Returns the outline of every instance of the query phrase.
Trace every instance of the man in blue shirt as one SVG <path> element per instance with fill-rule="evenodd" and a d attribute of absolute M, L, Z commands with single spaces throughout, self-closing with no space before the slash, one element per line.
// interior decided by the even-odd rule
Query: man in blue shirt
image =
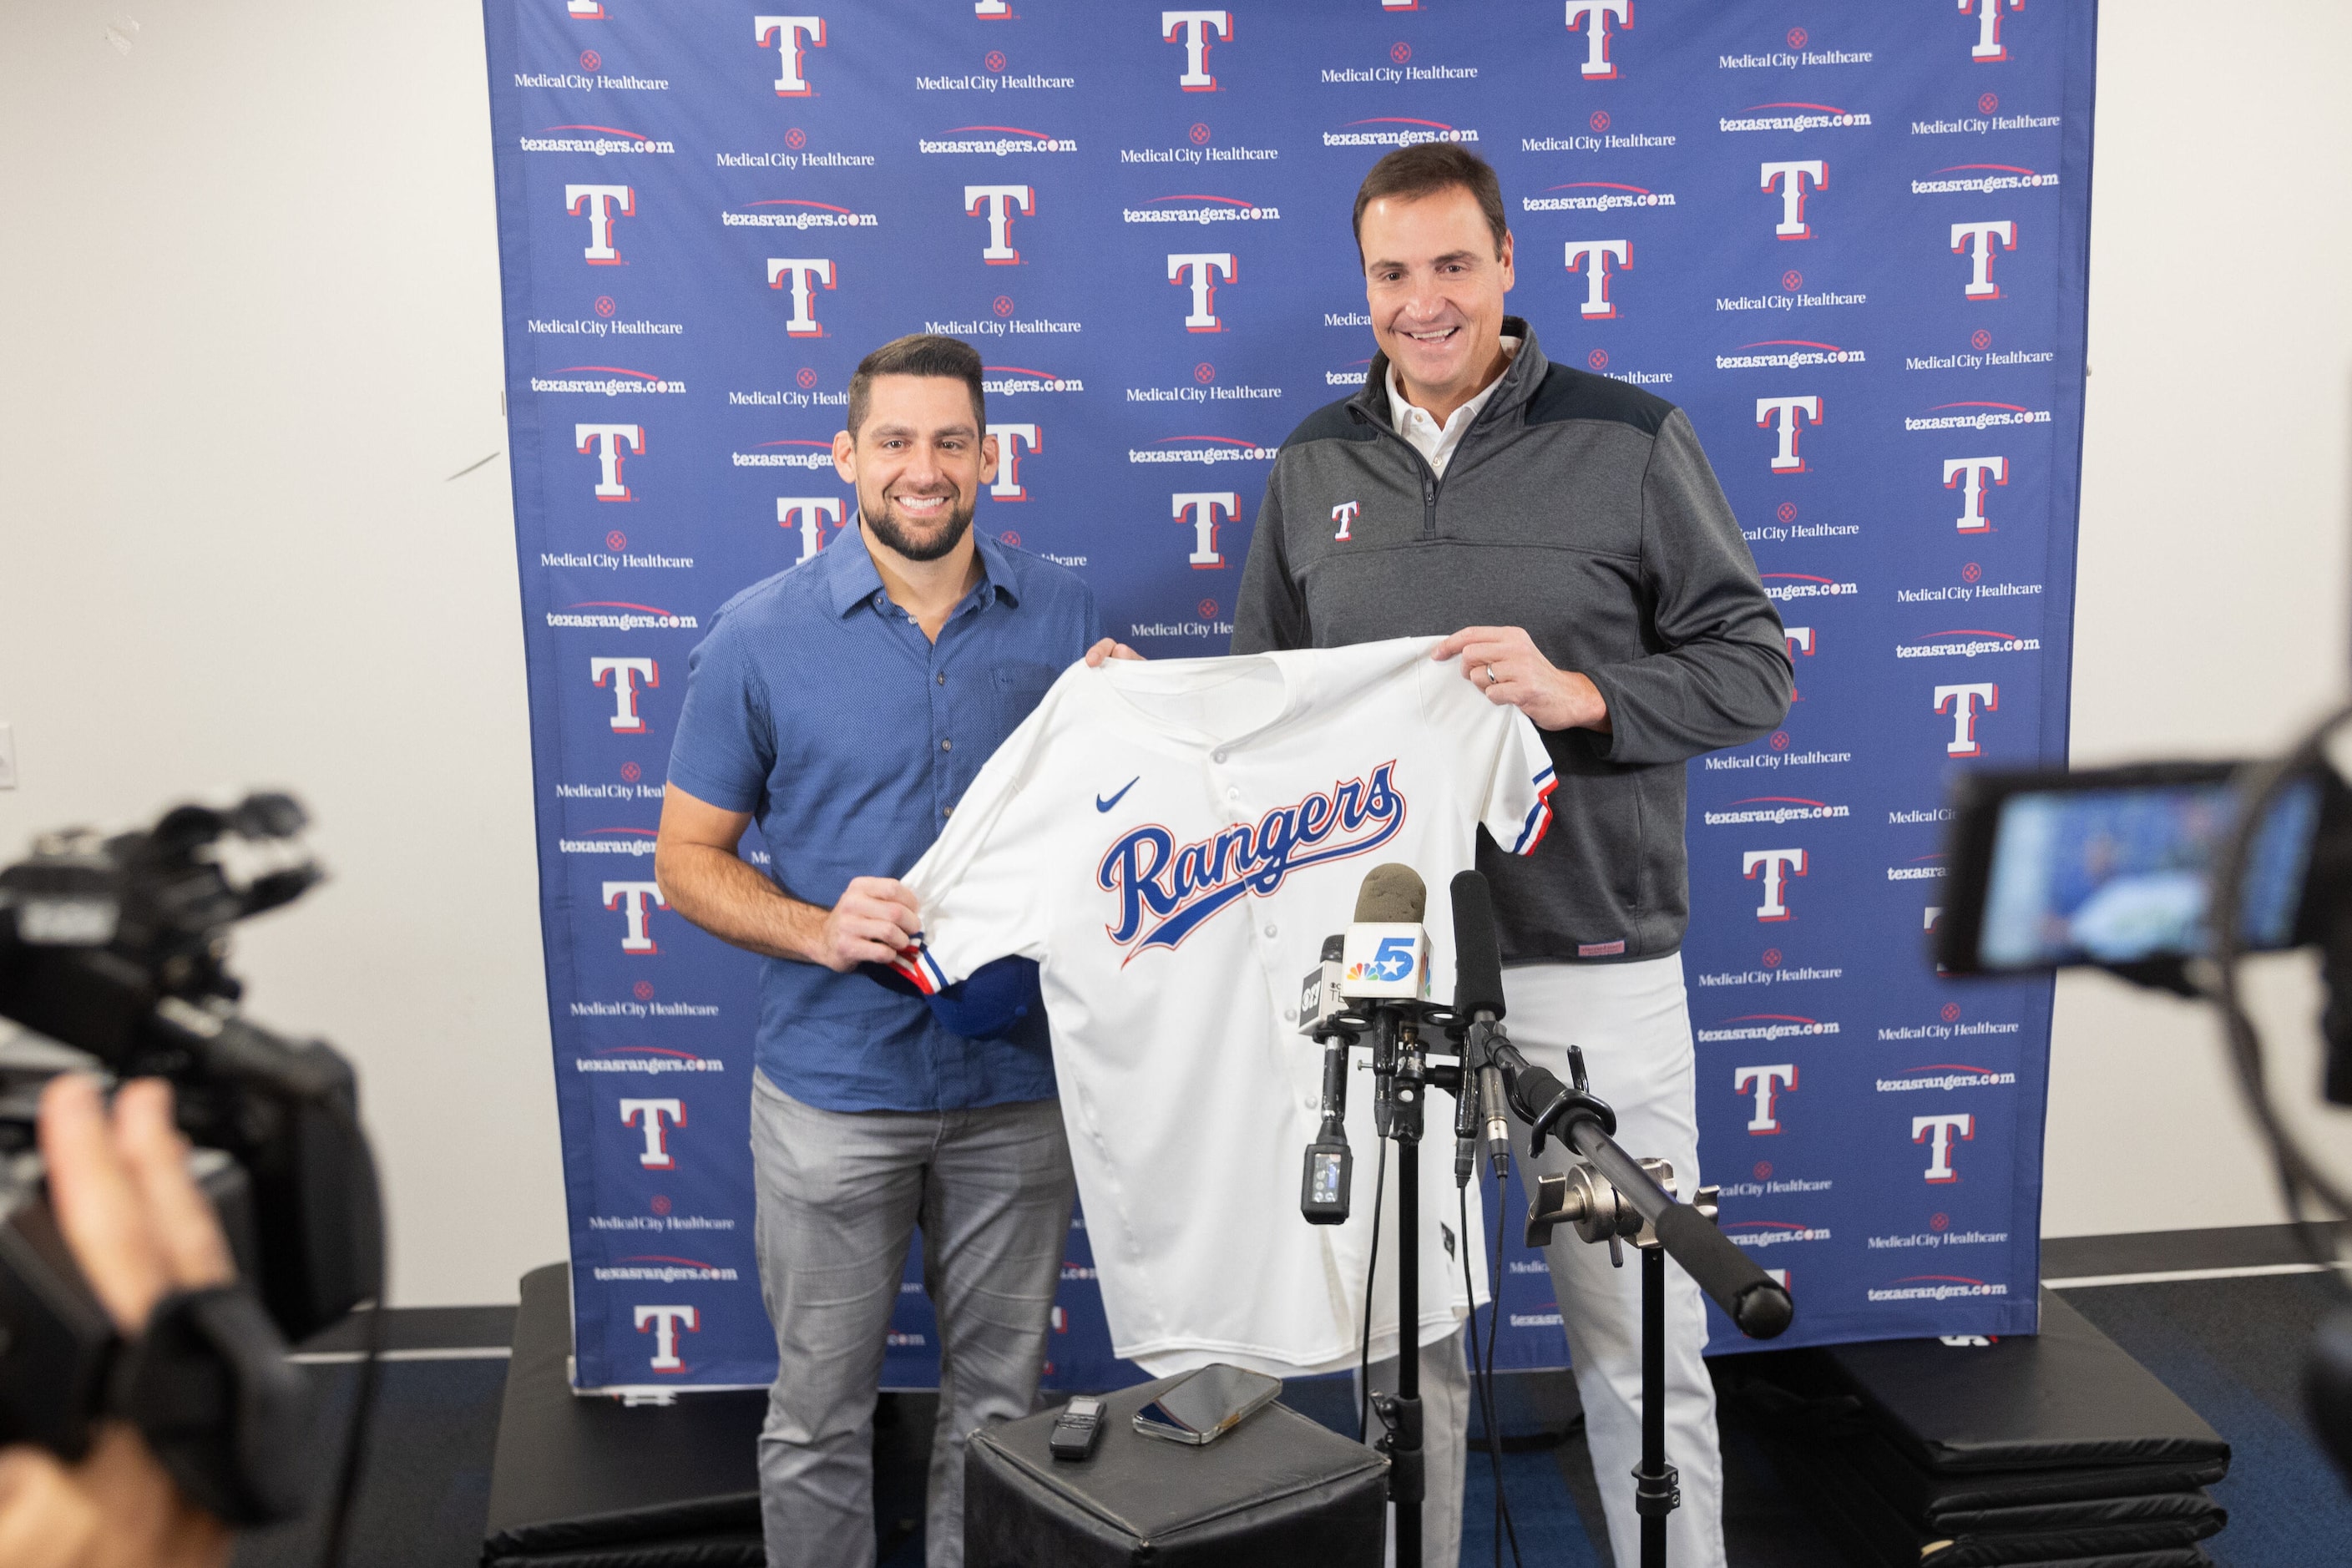
<path fill-rule="evenodd" d="M 671 907 L 716 936 L 764 955 L 751 1117 L 760 1273 L 781 1361 L 759 1447 L 763 1526 L 771 1567 L 858 1568 L 874 1561 L 870 1428 L 888 1324 L 912 1228 L 924 1234 L 925 1282 L 940 1322 L 941 1384 L 926 1531 L 929 1568 L 961 1564 L 964 1436 L 976 1426 L 1027 1415 L 1034 1402 L 1074 1189 L 1041 1005 L 994 1038 L 971 1039 L 945 1028 L 927 1004 L 855 972 L 890 961 L 920 928 L 915 900 L 896 879 L 929 847 L 984 762 L 1073 659 L 1134 655 L 1103 637 L 1091 591 L 1072 573 L 970 531 L 980 486 L 992 480 L 999 454 L 986 430 L 981 356 L 958 340 L 920 334 L 885 344 L 858 365 L 834 461 L 858 494 L 858 521 L 811 560 L 736 595 L 693 656 L 657 840 L 656 875 Z M 772 859 L 772 876 L 740 858 L 738 842 L 755 817 Z"/>

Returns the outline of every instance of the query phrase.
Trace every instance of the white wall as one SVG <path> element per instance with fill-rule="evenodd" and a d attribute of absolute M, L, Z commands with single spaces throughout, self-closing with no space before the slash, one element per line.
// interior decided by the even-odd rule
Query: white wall
<path fill-rule="evenodd" d="M 378 9 L 276 0 L 19 0 L 0 12 L 0 143 L 17 149 L 0 210 L 0 295 L 15 306 L 0 387 L 6 510 L 0 537 L 0 720 L 15 723 L 24 784 L 0 797 L 0 851 L 65 820 L 125 824 L 186 793 L 268 780 L 299 786 L 337 881 L 242 939 L 258 1016 L 332 1037 L 359 1058 L 393 1193 L 396 1302 L 509 1300 L 518 1273 L 564 1250 L 536 903 L 516 572 L 505 462 L 446 478 L 504 446 L 491 178 L 479 8 L 467 0 Z M 2231 6 L 2225 38 L 2191 61 L 2211 16 L 2185 0 L 2127 0 L 2104 16 L 2075 708 L 2078 758 L 2259 749 L 2345 689 L 2352 322 L 2344 285 L 2352 155 L 2333 63 L 2352 55 L 2352 9 L 2283 0 Z M 2052 1099 L 2047 1227 L 2053 1234 L 2245 1223 L 2277 1212 L 2203 1014 L 2091 977 L 2062 984 Z M 127 54 L 105 37 L 126 12 L 141 24 Z"/>
<path fill-rule="evenodd" d="M 504 446 L 497 258 L 480 9 L 459 0 L 398 9 L 272 0 L 19 0 L 0 9 L 0 143 L 14 149 L 0 216 L 0 297 L 12 301 L 1 385 L 0 719 L 15 724 L 23 787 L 0 796 L 0 852 L 64 821 L 126 825 L 189 793 L 268 781 L 297 786 L 319 821 L 314 841 L 336 879 L 300 905 L 251 926 L 238 954 L 257 1018 L 331 1037 L 357 1058 L 392 1196 L 395 1303 L 511 1300 L 518 1273 L 565 1252 L 539 935 L 516 560 L 505 462 L 444 479 Z M 103 36 L 126 13 L 141 25 L 127 55 Z"/>
<path fill-rule="evenodd" d="M 2352 511 L 2352 307 L 2345 256 L 2352 242 L 2352 125 L 2335 61 L 2352 49 L 2352 8 L 2285 0 L 2232 5 L 2221 35 L 2191 0 L 2124 0 L 2102 7 L 2094 203 L 2088 388 L 2074 689 L 2074 759 L 2085 765 L 2154 754 L 2231 755 L 2272 750 L 2345 695 L 2352 653 L 2352 571 L 2347 529 Z M 2045 1232 L 2059 1235 L 2256 1223 L 2282 1217 L 2266 1164 L 2231 1086 L 2210 1012 L 2090 975 L 2067 975 L 2059 985 L 2049 1129 Z M 2316 991 L 2303 963 L 2280 960 L 2266 1018 L 2283 1047 L 2306 1044 Z M 2352 1133 L 2342 1112 L 2314 1112 L 2313 1122 L 2352 1173 Z M 2281 1073 L 2283 1096 L 2315 1095 L 2313 1068 Z"/>

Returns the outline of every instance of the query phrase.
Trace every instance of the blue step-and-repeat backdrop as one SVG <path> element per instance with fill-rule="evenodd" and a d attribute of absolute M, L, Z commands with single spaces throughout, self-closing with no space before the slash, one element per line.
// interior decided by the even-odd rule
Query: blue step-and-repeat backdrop
<path fill-rule="evenodd" d="M 665 908 L 649 857 L 688 653 L 729 595 L 823 549 L 856 514 L 828 457 L 856 360 L 901 332 L 950 331 L 982 347 L 1003 465 L 978 525 L 1085 575 L 1116 632 L 1150 658 L 1222 653 L 1265 472 L 1287 430 L 1361 384 L 1373 346 L 1348 217 L 1360 176 L 1386 149 L 1419 140 L 1459 141 L 1498 168 L 1517 242 L 1517 310 L 1555 359 L 1640 384 L 1689 411 L 1786 619 L 1799 695 L 1780 731 L 1690 765 L 1691 984 L 1706 1176 L 1722 1184 L 1725 1229 L 1788 1279 L 1801 1310 L 1791 1342 L 2032 1329 L 2050 986 L 1941 982 L 1921 956 L 1940 900 L 1941 801 L 1955 769 L 2060 763 L 2065 752 L 2087 247 L 2095 13 L 2090 0 L 1351 0 L 1177 9 L 1130 0 L 488 0 L 514 489 L 537 782 L 546 958 L 572 1230 L 579 1386 L 762 1384 L 774 1364 L 753 1261 L 747 1118 L 756 964 Z M 1061 1386 L 1113 1385 L 1135 1374 L 1110 1358 L 1082 1220 L 1071 1232 L 1049 1374 Z M 1506 1250 L 1499 1365 L 1559 1364 L 1567 1353 L 1541 1260 Z M 920 1386 L 935 1374 L 934 1329 L 911 1264 L 886 1379 Z"/>

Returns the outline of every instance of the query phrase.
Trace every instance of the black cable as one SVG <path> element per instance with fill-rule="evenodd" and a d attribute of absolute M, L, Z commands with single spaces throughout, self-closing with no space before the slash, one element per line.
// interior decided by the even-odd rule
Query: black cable
<path fill-rule="evenodd" d="M 2352 1294 L 2338 1269 L 2333 1240 L 2305 1216 L 2305 1199 L 2313 1196 L 2340 1217 L 2352 1217 L 2352 1196 L 2328 1177 L 2284 1122 L 2269 1096 L 2261 1034 L 2246 1010 L 2240 990 L 2240 971 L 2245 954 L 2244 884 L 2254 847 L 2273 805 L 2293 782 L 2331 766 L 2326 742 L 2352 715 L 2348 706 L 2322 720 L 2284 758 L 2246 767 L 2236 777 L 2240 808 L 2214 867 L 2210 906 L 2218 979 L 2209 996 L 2221 1015 L 2242 1095 L 2271 1149 L 2284 1204 L 2301 1245 L 2321 1272 L 2323 1286 L 2341 1299 Z"/>
<path fill-rule="evenodd" d="M 1481 1419 L 1493 1475 L 1496 1499 L 1496 1521 L 1493 1531 L 1495 1568 L 1500 1568 L 1502 1545 L 1507 1531 L 1515 1566 L 1519 1563 L 1519 1550 L 1507 1505 L 1494 1383 L 1491 1325 L 1500 1318 L 1501 1248 L 1506 1205 L 1498 1202 L 1496 1247 L 1493 1258 L 1495 1284 L 1490 1300 L 1490 1346 L 1482 1363 L 1479 1352 L 1475 1298 L 1467 1246 L 1469 1235 L 1465 1184 L 1457 1189 L 1462 1238 L 1462 1262 L 1466 1297 L 1471 1304 L 1468 1340 L 1474 1390 L 1480 1402 Z"/>
<path fill-rule="evenodd" d="M 385 1312 L 383 1298 L 388 1289 L 383 1227 L 379 1199 L 375 1275 L 378 1297 L 368 1304 L 363 1355 L 334 1498 L 321 1542 L 320 1568 L 335 1568 L 342 1562 L 353 1503 L 363 1468 L 371 1419 L 378 1391 Z M 338 1100 L 330 1096 L 323 1101 L 352 1133 L 358 1159 L 363 1163 L 371 1190 L 380 1194 L 372 1148 L 357 1119 Z"/>
<path fill-rule="evenodd" d="M 1372 1216 L 1371 1245 L 1367 1265 L 1363 1324 L 1360 1341 L 1359 1384 L 1360 1413 L 1359 1443 L 1369 1439 L 1370 1401 L 1370 1335 L 1379 1244 L 1379 1230 L 1383 1199 L 1388 1140 L 1379 1139 L 1380 1148 L 1376 1175 L 1375 1205 Z"/>
<path fill-rule="evenodd" d="M 1496 1568 L 1500 1568 L 1502 1475 L 1496 1440 L 1494 1401 L 1481 1367 L 1474 1280 L 1468 1256 L 1469 1224 L 1467 1215 L 1466 1183 L 1457 1187 L 1458 1214 L 1461 1237 L 1461 1263 L 1469 1318 L 1467 1336 L 1470 1376 L 1493 1476 L 1497 1505 L 1493 1531 Z"/>
<path fill-rule="evenodd" d="M 1497 1331 L 1501 1315 L 1500 1304 L 1504 1277 L 1503 1248 L 1507 1217 L 1508 1164 L 1498 1184 L 1496 1239 L 1492 1263 L 1494 1309 L 1490 1314 L 1485 1358 L 1490 1407 L 1495 1406 L 1495 1355 Z M 1518 1545 L 1507 1499 L 1498 1487 L 1498 1509 L 1512 1545 L 1515 1563 L 1518 1563 Z"/>
<path fill-rule="evenodd" d="M 379 1386 L 378 1377 L 384 1311 L 380 1302 L 369 1304 L 364 1352 L 360 1364 L 360 1379 L 352 1415 L 347 1425 L 347 1436 L 335 1494 L 321 1544 L 320 1568 L 334 1568 L 342 1562 L 352 1510 L 364 1461 L 370 1419 Z"/>

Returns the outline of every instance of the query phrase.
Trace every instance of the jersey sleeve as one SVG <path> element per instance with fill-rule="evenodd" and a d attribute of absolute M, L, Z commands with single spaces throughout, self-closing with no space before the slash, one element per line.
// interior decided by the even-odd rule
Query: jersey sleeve
<path fill-rule="evenodd" d="M 1423 658 L 1416 681 L 1430 746 L 1460 759 L 1465 773 L 1460 783 L 1478 809 L 1480 822 L 1501 848 L 1517 856 L 1531 855 L 1551 824 L 1549 798 L 1558 780 L 1541 732 L 1517 708 L 1494 702 L 1463 677 L 1459 658 L 1438 662 Z"/>
<path fill-rule="evenodd" d="M 1036 820 L 1042 806 L 1035 778 L 1068 686 L 1066 676 L 993 753 L 954 808 L 946 829 L 901 880 L 916 897 L 923 928 L 891 967 L 928 995 L 965 978 L 983 964 L 1007 955 L 1043 957 L 1043 935 L 1036 898 L 1048 825 Z"/>
<path fill-rule="evenodd" d="M 1559 782 L 1538 729 L 1517 708 L 1502 708 L 1492 769 L 1482 805 L 1481 821 L 1497 844 L 1517 856 L 1531 855 L 1552 822 L 1549 797 Z"/>

